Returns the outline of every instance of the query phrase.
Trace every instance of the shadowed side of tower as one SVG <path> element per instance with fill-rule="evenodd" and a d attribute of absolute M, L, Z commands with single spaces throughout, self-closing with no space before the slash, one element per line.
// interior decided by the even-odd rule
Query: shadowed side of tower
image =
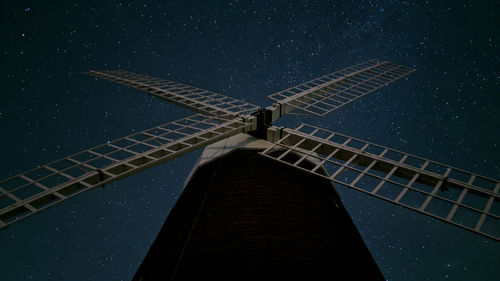
<path fill-rule="evenodd" d="M 133 280 L 197 280 L 201 279 L 234 280 L 318 279 L 333 280 L 384 280 L 374 261 L 330 182 L 261 156 L 254 150 L 237 150 L 198 168 L 189 181 L 136 274 Z"/>

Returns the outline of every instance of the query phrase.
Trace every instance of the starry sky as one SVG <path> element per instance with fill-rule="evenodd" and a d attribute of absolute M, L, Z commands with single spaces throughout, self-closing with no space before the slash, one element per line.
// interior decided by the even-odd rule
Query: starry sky
<path fill-rule="evenodd" d="M 81 74 L 88 70 L 122 69 L 183 82 L 263 106 L 270 104 L 267 95 L 334 71 L 374 58 L 417 68 L 411 75 L 321 118 L 290 116 L 279 124 L 293 127 L 305 122 L 427 158 L 496 179 L 500 179 L 500 47 L 500 0 L 455 1 L 295 1 L 28 1 L 9 0 L 0 2 L 0 177 L 5 178 L 96 145 L 189 115 L 190 111 L 149 96 L 142 92 Z M 0 276 L 6 280 L 130 280 L 143 258 L 182 189 L 183 183 L 201 151 L 196 151 L 117 182 L 86 193 L 0 231 Z M 499 280 L 500 243 L 482 237 L 353 191 L 339 188 L 343 201 L 382 272 L 387 280 Z"/>

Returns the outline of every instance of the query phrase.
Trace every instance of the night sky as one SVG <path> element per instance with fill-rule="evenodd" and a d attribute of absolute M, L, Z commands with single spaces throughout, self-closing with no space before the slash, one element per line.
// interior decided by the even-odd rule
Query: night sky
<path fill-rule="evenodd" d="M 430 159 L 496 179 L 500 179 L 500 1 L 399 1 L 80 1 L 30 1 L 8 0 L 0 3 L 0 179 L 5 178 L 96 145 L 189 115 L 189 111 L 148 96 L 143 92 L 80 74 L 87 70 L 124 69 L 190 84 L 263 106 L 270 104 L 267 95 L 317 77 L 373 58 L 417 68 L 410 76 L 320 118 L 290 116 L 280 123 L 294 128 L 302 121 Z M 88 192 L 0 231 L 0 275 L 2 280 L 130 280 L 141 262 L 182 189 L 185 178 L 201 152 L 197 151 L 112 184 Z M 500 280 L 500 243 L 353 191 L 339 188 L 343 201 L 382 272 L 387 280 Z"/>

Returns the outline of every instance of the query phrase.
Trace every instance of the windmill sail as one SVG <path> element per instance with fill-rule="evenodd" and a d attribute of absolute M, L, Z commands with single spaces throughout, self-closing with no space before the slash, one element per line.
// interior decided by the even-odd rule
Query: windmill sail
<path fill-rule="evenodd" d="M 256 111 L 259 107 L 255 105 L 223 95 L 206 90 L 201 89 L 196 87 L 158 78 L 126 71 L 122 70 L 110 71 L 92 71 L 86 72 L 86 74 L 111 81 L 117 83 L 129 86 L 148 92 L 149 94 L 179 105 L 191 110 L 207 115 L 212 115 L 220 117 L 226 116 L 230 118 L 239 114 L 247 114 Z"/>
<path fill-rule="evenodd" d="M 328 179 L 333 182 L 413 210 L 498 241 L 500 240 L 500 181 L 481 176 L 426 159 L 310 125 L 304 124 L 295 129 L 282 128 L 282 130 L 271 129 L 267 139 L 275 144 L 264 151 L 262 155 L 305 171 Z M 302 156 L 298 159 L 288 162 L 286 155 L 293 152 Z M 302 164 L 311 159 L 316 159 L 316 165 L 312 167 Z M 320 167 L 325 167 L 329 175 L 320 174 Z M 281 131 L 283 136 L 274 135 Z"/>
<path fill-rule="evenodd" d="M 155 165 L 180 156 L 196 149 L 233 135 L 253 129 L 252 124 L 238 117 L 232 120 L 197 114 L 130 135 L 83 151 L 4 180 L 0 182 L 0 228 L 5 227 L 22 219 L 74 196 L 98 186 L 102 186 Z"/>
<path fill-rule="evenodd" d="M 318 116 L 322 116 L 336 109 L 411 73 L 416 69 L 377 60 L 372 60 L 329 74 L 268 96 L 277 102 L 264 109 L 246 102 L 184 84 L 125 71 L 91 71 L 87 74 L 145 91 L 152 95 L 201 113 L 140 132 L 78 153 L 20 174 L 0 182 L 0 229 L 21 219 L 97 186 L 101 186 L 204 146 L 239 133 L 250 133 L 255 136 L 270 141 L 273 145 L 260 153 L 267 157 L 370 195 L 380 198 L 496 240 L 500 241 L 500 181 L 492 179 L 399 151 L 305 124 L 296 129 L 278 128 L 270 124 L 278 118 L 296 109 Z M 315 164 L 314 168 L 302 163 L 312 159 Z M 291 161 L 290 153 L 301 155 L 298 159 Z M 318 172 L 324 168 L 330 175 Z"/>
<path fill-rule="evenodd" d="M 414 71 L 414 69 L 384 61 L 371 60 L 366 62 L 340 70 L 268 96 L 270 98 L 279 104 L 281 108 L 281 116 L 290 112 L 295 109 L 318 116 L 323 116 L 338 108 L 397 80 L 404 77 Z"/>

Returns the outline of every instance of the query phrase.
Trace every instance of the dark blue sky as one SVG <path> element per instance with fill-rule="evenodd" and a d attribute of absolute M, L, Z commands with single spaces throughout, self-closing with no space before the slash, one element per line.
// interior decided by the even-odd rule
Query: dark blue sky
<path fill-rule="evenodd" d="M 500 179 L 500 67 L 500 1 L 418 1 L 416 5 L 403 1 L 313 1 L 202 1 L 56 1 L 8 1 L 0 2 L 0 178 L 5 178 L 87 148 L 188 115 L 188 111 L 148 96 L 141 92 L 83 75 L 82 71 L 120 68 L 191 84 L 264 106 L 270 103 L 265 96 L 279 90 L 363 61 L 374 58 L 415 67 L 419 69 L 408 77 L 321 118 L 287 118 L 286 125 L 295 126 L 302 121 L 441 162 L 496 179 Z M 0 231 L 0 276 L 5 280 L 129 280 L 141 262 L 182 188 L 183 183 L 198 155 L 198 151 L 80 196 Z M 500 244 L 401 208 L 339 188 L 345 204 L 385 277 L 390 280 L 499 280 Z"/>

